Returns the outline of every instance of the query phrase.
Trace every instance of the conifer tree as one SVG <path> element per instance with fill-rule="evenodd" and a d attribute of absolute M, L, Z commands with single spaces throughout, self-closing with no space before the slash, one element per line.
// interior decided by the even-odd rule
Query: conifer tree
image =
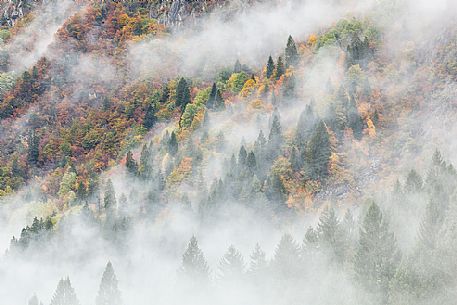
<path fill-rule="evenodd" d="M 184 78 L 180 78 L 177 85 L 176 92 L 176 106 L 180 107 L 182 111 L 184 111 L 187 104 L 190 103 L 191 99 L 190 90 L 186 80 Z"/>
<path fill-rule="evenodd" d="M 285 73 L 285 69 L 282 57 L 280 55 L 277 60 L 276 70 L 275 73 L 276 79 L 278 79 Z"/>
<path fill-rule="evenodd" d="M 38 163 L 39 155 L 39 143 L 40 139 L 36 133 L 35 129 L 34 129 L 29 132 L 28 143 L 28 153 L 27 158 L 28 156 L 28 161 L 32 164 L 36 164 Z"/>
<path fill-rule="evenodd" d="M 331 154 L 331 149 L 330 138 L 325 125 L 322 121 L 316 127 L 310 140 L 305 154 L 305 158 L 306 164 L 308 168 L 309 174 L 312 179 L 319 179 L 326 178 L 330 172 L 328 168 Z"/>
<path fill-rule="evenodd" d="M 243 168 L 246 164 L 247 156 L 247 152 L 243 145 L 242 145 L 239 152 L 238 157 L 238 163 L 241 168 Z"/>
<path fill-rule="evenodd" d="M 422 189 L 423 185 L 423 181 L 420 175 L 413 169 L 408 173 L 408 174 L 405 185 L 405 191 L 410 193 L 413 192 L 420 192 Z"/>
<path fill-rule="evenodd" d="M 225 104 L 220 92 L 220 90 L 216 88 L 216 83 L 213 83 L 209 98 L 206 105 L 208 109 L 219 111 L 223 110 L 225 108 Z"/>
<path fill-rule="evenodd" d="M 240 61 L 237 59 L 234 66 L 234 73 L 240 73 L 242 71 L 242 67 Z"/>
<path fill-rule="evenodd" d="M 133 157 L 133 155 L 131 151 L 129 151 L 127 152 L 126 161 L 126 167 L 129 174 L 133 175 L 137 175 L 138 171 L 138 166 L 136 161 Z"/>
<path fill-rule="evenodd" d="M 373 202 L 370 206 L 363 220 L 359 235 L 359 240 L 354 261 L 354 266 L 357 280 L 371 292 L 377 294 L 384 304 L 388 296 L 389 283 L 393 279 L 401 258 L 401 254 L 396 244 L 396 240 L 394 234 L 389 231 L 388 222 L 384 219 L 380 208 Z"/>
<path fill-rule="evenodd" d="M 160 99 L 160 103 L 163 104 L 167 102 L 169 98 L 170 94 L 169 87 L 168 89 L 168 84 L 165 84 L 162 89 L 162 91 Z"/>
<path fill-rule="evenodd" d="M 300 267 L 300 248 L 294 240 L 291 235 L 286 233 L 282 237 L 275 251 L 274 257 L 271 264 L 275 274 L 281 279 L 291 279 L 299 275 L 301 271 L 299 265 Z"/>
<path fill-rule="evenodd" d="M 345 246 L 339 221 L 337 217 L 333 208 L 326 208 L 321 214 L 318 225 L 317 229 L 319 236 L 319 240 L 322 246 L 326 248 L 332 252 L 333 256 L 337 261 L 342 262 L 344 259 L 345 250 L 344 246 Z"/>
<path fill-rule="evenodd" d="M 203 253 L 198 246 L 198 242 L 195 236 L 192 236 L 189 242 L 186 250 L 184 254 L 183 253 L 182 265 L 180 270 L 182 275 L 184 275 L 188 280 L 193 281 L 200 282 L 204 282 L 208 281 L 209 277 L 209 268 Z"/>
<path fill-rule="evenodd" d="M 286 201 L 287 197 L 287 192 L 285 187 L 283 183 L 278 174 L 274 173 L 268 177 L 266 187 L 265 193 L 268 199 L 275 204 L 276 207 L 281 208 Z"/>
<path fill-rule="evenodd" d="M 113 268 L 111 262 L 108 262 L 104 271 L 100 285 L 99 291 L 96 300 L 96 305 L 120 305 L 122 304 L 120 292 L 118 288 L 118 282 Z"/>
<path fill-rule="evenodd" d="M 139 176 L 144 179 L 150 179 L 152 176 L 153 172 L 152 163 L 151 148 L 149 148 L 146 144 L 144 145 L 143 145 L 140 158 L 140 162 L 138 170 Z"/>
<path fill-rule="evenodd" d="M 175 156 L 177 154 L 178 150 L 178 143 L 176 135 L 174 131 L 173 131 L 168 142 L 168 152 L 169 152 L 171 156 Z"/>
<path fill-rule="evenodd" d="M 243 256 L 241 254 L 233 245 L 231 245 L 220 261 L 219 268 L 219 275 L 221 280 L 229 281 L 233 281 L 240 280 L 244 272 L 244 268 L 245 268 Z"/>
<path fill-rule="evenodd" d="M 295 42 L 294 41 L 291 35 L 288 38 L 287 45 L 285 51 L 285 58 L 286 66 L 288 67 L 292 65 L 295 65 L 298 61 L 298 53 Z"/>
<path fill-rule="evenodd" d="M 271 56 L 271 54 L 268 59 L 266 70 L 266 77 L 269 78 L 272 76 L 275 70 L 275 67 L 274 62 Z"/>
<path fill-rule="evenodd" d="M 249 273 L 254 276 L 263 276 L 266 271 L 267 267 L 268 267 L 265 253 L 261 248 L 259 244 L 257 243 L 253 252 L 250 257 L 251 259 L 249 267 Z"/>
<path fill-rule="evenodd" d="M 251 151 L 248 155 L 247 157 L 246 164 L 247 167 L 251 173 L 255 171 L 256 169 L 257 164 L 256 159 L 254 152 Z"/>
<path fill-rule="evenodd" d="M 155 115 L 156 111 L 156 108 L 154 104 L 153 103 L 149 103 L 146 109 L 145 115 L 143 121 L 143 126 L 147 129 L 149 129 L 153 127 L 156 121 L 157 120 Z"/>
<path fill-rule="evenodd" d="M 269 152 L 269 156 L 272 161 L 274 159 L 279 155 L 282 144 L 282 133 L 280 121 L 278 115 L 274 115 L 268 139 Z"/>
<path fill-rule="evenodd" d="M 68 277 L 60 280 L 58 284 L 57 288 L 51 301 L 50 305 L 79 305 L 79 301 L 78 300 L 75 292 Z"/>
<path fill-rule="evenodd" d="M 111 179 L 108 179 L 105 186 L 104 199 L 103 198 L 104 207 L 105 209 L 110 210 L 115 209 L 116 205 L 116 200 L 114 187 L 112 182 Z"/>
<path fill-rule="evenodd" d="M 37 298 L 36 294 L 28 301 L 28 305 L 42 305 L 41 301 L 40 303 L 38 297 Z"/>

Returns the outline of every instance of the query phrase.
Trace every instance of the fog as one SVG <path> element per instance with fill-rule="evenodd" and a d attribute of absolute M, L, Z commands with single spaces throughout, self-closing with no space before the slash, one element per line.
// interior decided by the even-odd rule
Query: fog
<path fill-rule="evenodd" d="M 182 182 L 175 192 L 171 189 L 167 202 L 154 198 L 152 208 L 147 204 L 149 193 L 155 185 L 128 176 L 123 165 L 117 165 L 102 175 L 102 181 L 112 180 L 116 196 L 116 217 L 128 217 L 128 229 L 107 230 L 108 211 L 100 211 L 106 186 L 85 202 L 72 205 L 58 220 L 51 236 L 39 241 L 21 254 L 10 250 L 11 236 L 19 237 L 22 228 L 32 224 L 33 218 L 50 216 L 56 206 L 51 202 L 41 202 L 37 185 L 32 183 L 15 195 L 6 198 L 0 204 L 0 252 L 6 252 L 0 259 L 0 304 L 25 304 L 35 293 L 43 304 L 49 304 L 59 280 L 68 276 L 81 304 L 94 304 L 104 269 L 109 260 L 113 264 L 124 304 L 318 304 L 388 304 L 382 297 L 357 282 L 352 257 L 336 263 L 332 247 L 320 245 L 315 251 L 304 236 L 310 226 L 317 228 L 319 217 L 329 207 L 334 208 L 341 224 L 348 210 L 354 215 L 354 233 L 348 239 L 348 258 L 355 252 L 359 230 L 372 199 L 378 204 L 396 237 L 405 265 L 416 248 L 427 204 L 434 198 L 424 191 L 395 193 L 394 186 L 397 179 L 405 187 L 409 170 L 414 169 L 425 179 L 429 175 L 432 155 L 439 148 L 445 161 L 455 164 L 455 102 L 457 95 L 457 86 L 450 80 L 424 99 L 424 107 L 401 114 L 380 137 L 384 137 L 381 142 L 343 140 L 341 145 L 346 163 L 344 171 L 356 178 L 345 186 L 354 191 L 341 197 L 328 190 L 329 196 L 310 208 L 292 207 L 286 212 L 277 212 L 267 204 L 254 202 L 250 205 L 227 198 L 211 216 L 201 216 L 201 190 L 196 188 L 197 172 Z M 164 38 L 151 37 L 139 42 L 131 42 L 128 48 L 128 77 L 142 79 L 166 79 L 184 76 L 213 81 L 221 68 L 232 67 L 237 58 L 257 72 L 264 66 L 269 55 L 275 58 L 283 51 L 288 36 L 292 35 L 297 42 L 306 42 L 310 34 L 319 34 L 342 18 L 369 18 L 380 29 L 383 39 L 379 52 L 382 62 L 363 70 L 372 90 L 382 92 L 386 108 L 392 109 L 403 96 L 399 91 L 414 89 L 418 82 L 416 67 L 424 53 L 423 62 L 430 63 L 436 42 L 434 34 L 453 23 L 457 6 L 452 0 L 356 1 L 285 0 L 260 2 L 225 21 L 217 12 L 200 21 L 197 26 L 180 28 Z M 268 137 L 272 118 L 277 112 L 287 141 L 292 137 L 301 113 L 313 100 L 316 113 L 324 117 L 332 103 L 324 87 L 329 82 L 337 88 L 344 81 L 346 70 L 341 64 L 342 52 L 336 48 L 322 48 L 296 71 L 298 97 L 276 105 L 271 105 L 271 97 L 264 98 L 269 106 L 261 111 L 250 111 L 246 103 L 232 102 L 226 111 L 210 113 L 208 125 L 195 133 L 189 141 L 198 141 L 206 131 L 213 140 L 223 130 L 224 146 L 205 153 L 201 166 L 204 188 L 209 190 L 214 179 L 224 178 L 231 155 L 238 156 L 241 145 L 251 152 L 260 130 Z M 48 54 L 56 32 L 66 19 L 78 9 L 70 0 L 44 6 L 29 26 L 7 46 L 13 50 L 12 70 L 19 71 L 31 66 L 42 56 Z M 108 57 L 80 54 L 70 77 L 82 87 L 95 83 L 115 86 L 120 76 Z M 192 236 L 196 237 L 209 266 L 209 282 L 201 283 L 196 279 L 183 278 L 183 255 Z M 163 135 L 177 127 L 177 122 L 168 122 L 145 137 L 154 143 L 154 173 L 167 171 L 167 167 L 185 156 L 172 157 L 164 151 Z M 275 257 L 280 239 L 287 233 L 292 235 L 299 254 L 299 262 L 288 262 L 298 269 L 281 277 Z M 228 280 L 221 279 L 221 259 L 232 244 L 244 257 L 243 272 Z M 249 258 L 258 243 L 265 252 L 268 265 L 260 276 L 254 277 Z M 446 296 L 456 293 L 454 289 L 425 300 L 423 304 L 453 303 Z M 443 190 L 455 206 L 453 190 L 447 183 Z M 122 193 L 127 197 L 129 207 L 122 207 L 120 201 Z M 412 55 L 411 59 L 403 54 L 409 43 Z M 33 50 L 23 48 L 33 40 Z M 139 155 L 142 147 L 137 147 L 133 154 Z M 439 76 L 430 74 L 430 83 Z M 182 198 L 188 195 L 190 207 Z M 180 143 L 180 150 L 191 149 Z"/>

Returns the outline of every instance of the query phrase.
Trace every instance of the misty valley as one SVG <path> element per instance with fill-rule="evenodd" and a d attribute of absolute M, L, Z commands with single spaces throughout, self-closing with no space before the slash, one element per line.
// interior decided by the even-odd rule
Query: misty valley
<path fill-rule="evenodd" d="M 0 2 L 0 243 L 0 304 L 57 305 L 198 305 L 308 305 L 346 304 L 351 305 L 454 305 L 457 294 L 457 174 L 456 165 L 457 105 L 457 2 L 450 0 L 117 0 L 10 0 Z"/>

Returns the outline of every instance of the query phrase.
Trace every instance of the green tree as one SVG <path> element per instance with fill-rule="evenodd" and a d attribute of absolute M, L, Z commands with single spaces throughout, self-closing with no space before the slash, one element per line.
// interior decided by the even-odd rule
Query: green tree
<path fill-rule="evenodd" d="M 276 248 L 273 259 L 271 263 L 273 270 L 274 274 L 280 279 L 292 279 L 300 275 L 301 271 L 299 267 L 301 263 L 300 258 L 300 248 L 291 235 L 286 233 L 282 237 L 279 243 Z"/>
<path fill-rule="evenodd" d="M 401 258 L 401 254 L 396 244 L 396 240 L 394 234 L 389 231 L 388 222 L 384 219 L 381 211 L 378 205 L 372 202 L 363 220 L 359 235 L 359 240 L 354 261 L 354 266 L 357 280 L 369 291 L 377 295 L 381 301 L 380 304 L 385 304 L 388 296 L 388 290 L 390 282 L 393 278 L 397 270 Z"/>
<path fill-rule="evenodd" d="M 136 161 L 133 157 L 133 155 L 131 151 L 129 151 L 127 152 L 126 161 L 126 167 L 129 174 L 133 175 L 137 175 L 138 171 L 138 166 Z"/>
<path fill-rule="evenodd" d="M 207 282 L 209 279 L 209 268 L 203 253 L 199 247 L 198 242 L 195 236 L 192 236 L 189 242 L 186 250 L 184 254 L 183 253 L 182 265 L 180 270 L 181 274 L 185 276 L 188 280 L 199 282 Z"/>
<path fill-rule="evenodd" d="M 405 185 L 405 191 L 410 193 L 415 192 L 420 192 L 422 189 L 423 185 L 423 181 L 420 175 L 413 169 L 408 173 Z"/>
<path fill-rule="evenodd" d="M 294 41 L 291 35 L 288 38 L 287 45 L 285 51 L 285 58 L 286 66 L 288 67 L 297 63 L 299 58 L 298 53 L 295 42 Z"/>
<path fill-rule="evenodd" d="M 282 57 L 280 55 L 277 60 L 276 70 L 275 73 L 276 79 L 278 79 L 285 73 L 285 69 Z"/>
<path fill-rule="evenodd" d="M 39 145 L 40 139 L 38 135 L 36 133 L 35 129 L 33 129 L 29 132 L 28 141 L 28 153 L 27 158 L 28 156 L 28 161 L 32 164 L 37 164 L 39 159 Z"/>
<path fill-rule="evenodd" d="M 254 152 L 251 151 L 248 155 L 247 157 L 246 164 L 247 168 L 251 171 L 249 172 L 254 172 L 256 169 L 257 165 L 256 158 Z"/>
<path fill-rule="evenodd" d="M 168 142 L 168 152 L 169 152 L 171 156 L 175 156 L 177 154 L 178 150 L 178 143 L 176 135 L 174 131 L 173 131 Z"/>
<path fill-rule="evenodd" d="M 182 111 L 184 111 L 187 104 L 190 103 L 191 99 L 190 90 L 186 80 L 184 78 L 180 78 L 177 85 L 176 92 L 176 106 L 180 107 Z"/>
<path fill-rule="evenodd" d="M 144 179 L 149 179 L 152 177 L 153 171 L 152 163 L 151 148 L 149 148 L 145 143 L 142 148 L 140 159 L 140 163 L 138 169 L 139 176 Z"/>
<path fill-rule="evenodd" d="M 239 251 L 232 245 L 231 245 L 220 261 L 219 268 L 219 276 L 221 280 L 228 281 L 233 281 L 240 280 L 244 272 L 245 265 L 243 257 Z"/>
<path fill-rule="evenodd" d="M 268 139 L 268 142 L 269 156 L 272 161 L 274 159 L 279 155 L 282 144 L 283 139 L 282 138 L 282 131 L 279 116 L 275 114 L 273 117 L 273 119 Z"/>
<path fill-rule="evenodd" d="M 118 282 L 113 268 L 111 262 L 108 262 L 105 269 L 102 277 L 98 294 L 96 300 L 96 305 L 120 305 L 122 304 L 120 292 L 118 288 Z"/>
<path fill-rule="evenodd" d="M 319 240 L 322 247 L 327 249 L 331 251 L 334 259 L 339 262 L 341 262 L 344 260 L 345 248 L 344 237 L 343 237 L 339 219 L 337 217 L 333 208 L 326 208 L 321 214 L 319 220 L 317 231 L 319 235 Z"/>
<path fill-rule="evenodd" d="M 266 77 L 269 78 L 272 76 L 275 70 L 275 65 L 273 60 L 271 56 L 271 54 L 268 59 L 266 70 Z"/>
<path fill-rule="evenodd" d="M 108 179 L 106 183 L 105 188 L 103 203 L 104 203 L 104 208 L 108 210 L 113 209 L 116 207 L 116 200 L 114 187 L 112 182 L 111 179 Z"/>
<path fill-rule="evenodd" d="M 329 164 L 331 153 L 331 147 L 330 138 L 325 125 L 322 121 L 317 125 L 309 142 L 309 144 L 305 153 L 305 159 L 309 176 L 313 179 L 322 179 L 327 177 L 329 173 Z"/>
<path fill-rule="evenodd" d="M 50 305 L 79 305 L 79 301 L 78 300 L 75 292 L 72 286 L 71 285 L 70 279 L 68 277 L 65 279 L 61 279 L 58 284 L 57 288 L 51 301 Z"/>
<path fill-rule="evenodd" d="M 149 129 L 153 127 L 157 119 L 155 115 L 156 113 L 156 108 L 153 102 L 149 103 L 146 109 L 145 115 L 143 121 L 143 126 L 147 129 Z"/>
<path fill-rule="evenodd" d="M 224 109 L 225 107 L 225 103 L 221 95 L 221 94 L 220 90 L 216 88 L 216 83 L 213 83 L 213 84 L 209 98 L 206 104 L 208 109 L 219 111 Z"/>
<path fill-rule="evenodd" d="M 251 260 L 250 263 L 248 271 L 251 275 L 255 276 L 259 276 L 259 280 L 264 275 L 268 267 L 265 253 L 261 248 L 259 244 L 257 243 L 253 252 L 250 257 Z"/>

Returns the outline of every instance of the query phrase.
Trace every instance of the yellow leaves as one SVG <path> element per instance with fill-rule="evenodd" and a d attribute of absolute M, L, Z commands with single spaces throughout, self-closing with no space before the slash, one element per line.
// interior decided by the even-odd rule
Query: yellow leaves
<path fill-rule="evenodd" d="M 369 137 L 373 139 L 374 138 L 376 137 L 376 128 L 374 124 L 370 118 L 368 118 L 367 121 L 367 130 Z"/>
<path fill-rule="evenodd" d="M 307 44 L 311 45 L 315 45 L 315 42 L 316 44 L 318 37 L 317 39 L 317 35 L 315 35 L 314 33 L 312 34 L 308 37 Z"/>
<path fill-rule="evenodd" d="M 187 179 L 191 179 L 192 165 L 192 158 L 188 157 L 184 157 L 181 162 L 173 171 L 168 177 L 167 180 L 167 184 L 170 185 L 174 185 L 182 182 Z"/>
<path fill-rule="evenodd" d="M 245 97 L 246 97 L 252 94 L 255 88 L 256 84 L 256 83 L 252 78 L 250 79 L 249 79 L 245 82 L 243 87 L 240 93 L 240 96 Z"/>

